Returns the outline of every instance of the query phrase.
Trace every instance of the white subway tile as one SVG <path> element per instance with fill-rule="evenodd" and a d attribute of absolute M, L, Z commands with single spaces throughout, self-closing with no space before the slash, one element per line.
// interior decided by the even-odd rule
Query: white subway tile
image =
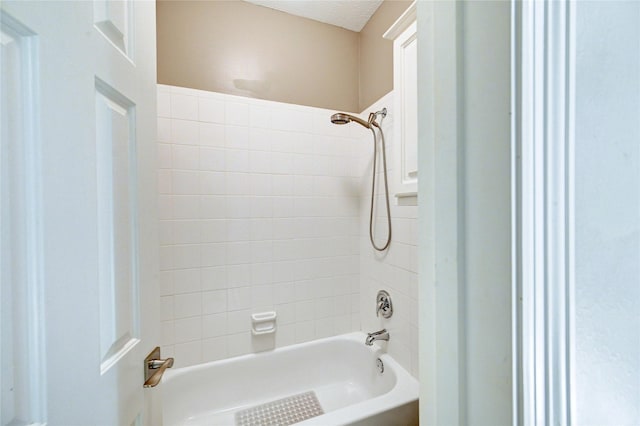
<path fill-rule="evenodd" d="M 175 195 L 171 197 L 171 201 L 173 214 L 173 218 L 178 219 L 198 219 L 200 216 L 200 196 L 182 195 Z"/>
<path fill-rule="evenodd" d="M 224 125 L 208 123 L 199 123 L 198 127 L 199 131 L 198 144 L 201 146 L 217 147 L 221 147 L 221 148 L 225 146 L 225 129 Z"/>
<path fill-rule="evenodd" d="M 277 322 L 278 326 L 288 324 L 292 324 L 296 322 L 296 303 L 283 303 L 281 304 L 276 304 L 275 308 L 277 315 Z"/>
<path fill-rule="evenodd" d="M 272 153 L 267 151 L 249 151 L 249 171 L 252 173 L 271 173 Z"/>
<path fill-rule="evenodd" d="M 217 123 L 223 124 L 225 121 L 225 109 L 224 102 L 220 100 L 200 97 L 198 100 L 199 106 L 199 116 L 198 118 L 200 122 Z"/>
<path fill-rule="evenodd" d="M 206 267 L 221 266 L 226 264 L 226 243 L 207 243 L 201 245 L 201 266 Z"/>
<path fill-rule="evenodd" d="M 198 316 L 202 314 L 201 298 L 201 293 L 193 293 L 179 294 L 174 297 L 174 315 L 176 319 L 186 318 L 191 317 Z"/>
<path fill-rule="evenodd" d="M 268 218 L 264 219 L 250 219 L 250 239 L 253 241 L 258 241 L 271 240 L 273 237 L 273 219 Z M 269 245 L 269 251 L 272 252 L 272 247 Z"/>
<path fill-rule="evenodd" d="M 199 140 L 199 127 L 197 122 L 177 119 L 171 119 L 171 136 L 170 141 L 175 144 L 192 145 L 197 145 Z"/>
<path fill-rule="evenodd" d="M 174 294 L 178 294 L 187 293 L 197 292 L 201 290 L 201 269 L 182 269 L 173 271 L 174 283 Z"/>
<path fill-rule="evenodd" d="M 172 184 L 172 190 L 173 194 L 180 195 L 194 195 L 199 194 L 198 172 L 192 171 L 173 170 L 171 174 Z"/>
<path fill-rule="evenodd" d="M 273 286 L 269 284 L 270 285 L 263 285 L 253 286 L 251 289 L 251 306 L 254 308 L 265 306 L 269 306 L 273 305 L 274 301 L 273 294 Z"/>
<path fill-rule="evenodd" d="M 226 209 L 227 199 L 223 196 L 201 196 L 200 199 L 200 219 L 224 219 L 226 216 Z"/>
<path fill-rule="evenodd" d="M 182 319 L 178 319 L 174 321 L 175 327 L 175 343 L 181 343 L 193 341 L 201 339 L 202 335 L 202 326 L 201 316 L 186 318 Z"/>
<path fill-rule="evenodd" d="M 252 217 L 259 218 L 269 218 L 273 217 L 273 201 L 271 197 L 255 197 L 251 199 L 251 213 Z"/>
<path fill-rule="evenodd" d="M 295 326 L 292 324 L 288 325 L 278 326 L 276 333 L 276 346 L 281 347 L 291 345 L 295 343 Z"/>
<path fill-rule="evenodd" d="M 236 173 L 226 172 L 226 193 L 229 195 L 251 195 L 251 184 L 250 175 L 246 173 Z"/>
<path fill-rule="evenodd" d="M 266 174 L 253 174 L 249 175 L 250 189 L 250 194 L 256 196 L 271 196 L 273 192 L 273 185 L 272 180 L 273 176 Z"/>
<path fill-rule="evenodd" d="M 313 195 L 313 176 L 294 176 L 294 195 L 299 196 L 306 196 L 308 197 Z"/>
<path fill-rule="evenodd" d="M 321 298 L 315 299 L 314 304 L 314 316 L 316 319 L 320 319 L 334 316 L 333 315 L 333 303 L 334 299 L 330 297 Z"/>
<path fill-rule="evenodd" d="M 305 300 L 303 301 L 296 302 L 296 320 L 297 322 L 313 320 L 314 318 L 314 300 Z"/>
<path fill-rule="evenodd" d="M 202 171 L 198 173 L 199 179 L 199 189 L 201 194 L 206 195 L 222 195 L 226 193 L 225 185 L 226 179 L 225 174 L 221 172 L 212 172 Z"/>
<path fill-rule="evenodd" d="M 189 96 L 173 93 L 170 101 L 171 118 L 187 120 L 198 120 L 198 98 L 194 96 Z"/>
<path fill-rule="evenodd" d="M 289 196 L 293 195 L 293 176 L 287 174 L 282 175 L 272 175 L 272 181 L 273 185 L 272 194 L 276 196 Z"/>
<path fill-rule="evenodd" d="M 227 233 L 226 237 L 228 241 L 232 242 L 243 241 L 250 241 L 250 221 L 247 219 L 228 219 L 226 225 Z"/>
<path fill-rule="evenodd" d="M 175 347 L 175 351 L 176 367 L 184 367 L 198 364 L 202 362 L 202 343 L 199 339 L 198 341 L 194 341 L 185 343 L 176 343 Z"/>
<path fill-rule="evenodd" d="M 293 140 L 294 140 L 293 147 L 293 153 L 311 154 L 315 153 L 314 152 L 314 140 L 312 134 L 304 133 L 294 133 Z"/>
<path fill-rule="evenodd" d="M 157 107 L 158 117 L 171 117 L 171 96 L 169 92 L 163 91 L 158 91 L 157 98 Z"/>
<path fill-rule="evenodd" d="M 221 266 L 219 267 L 212 267 L 202 268 L 201 272 L 202 290 L 206 291 L 209 290 L 223 290 L 228 287 L 227 278 L 227 266 Z"/>
<path fill-rule="evenodd" d="M 166 321 L 174 319 L 174 296 L 161 296 L 160 299 L 160 317 L 161 321 Z"/>
<path fill-rule="evenodd" d="M 175 342 L 175 326 L 174 321 L 162 321 L 160 325 L 160 345 L 173 345 Z"/>
<path fill-rule="evenodd" d="M 249 162 L 249 151 L 243 150 L 225 150 L 225 158 L 226 170 L 230 172 L 241 172 L 245 173 L 250 171 Z"/>
<path fill-rule="evenodd" d="M 295 343 L 301 343 L 306 342 L 315 339 L 315 326 L 314 321 L 307 321 L 303 322 L 295 322 Z"/>
<path fill-rule="evenodd" d="M 286 152 L 273 152 L 271 159 L 271 173 L 278 175 L 284 175 L 290 178 L 293 173 L 294 169 L 294 154 Z M 290 195 L 288 193 L 283 195 Z"/>
<path fill-rule="evenodd" d="M 229 306 L 228 301 L 227 294 L 228 290 L 215 290 L 213 291 L 206 291 L 202 293 L 202 297 L 201 301 L 202 305 L 202 311 L 204 315 L 226 312 Z"/>
<path fill-rule="evenodd" d="M 271 262 L 273 258 L 272 247 L 272 241 L 251 241 L 251 263 L 260 263 Z"/>
<path fill-rule="evenodd" d="M 207 339 L 208 338 L 216 337 L 225 335 L 228 333 L 227 322 L 227 312 L 213 314 L 209 315 L 205 315 L 202 317 L 203 327 L 203 338 Z"/>
<path fill-rule="evenodd" d="M 314 323 L 316 336 L 314 338 L 319 339 L 329 337 L 335 334 L 334 331 L 334 323 L 333 318 L 324 318 L 316 320 Z"/>
<path fill-rule="evenodd" d="M 251 273 L 250 268 L 243 264 L 237 265 L 227 265 L 227 275 L 228 283 L 229 287 L 243 287 L 251 285 Z"/>
<path fill-rule="evenodd" d="M 198 268 L 201 266 L 200 261 L 200 245 L 172 245 L 173 268 L 178 269 Z"/>
<path fill-rule="evenodd" d="M 335 334 L 343 334 L 352 331 L 351 328 L 352 320 L 350 315 L 343 316 L 333 317 L 334 325 L 334 330 Z"/>
<path fill-rule="evenodd" d="M 173 229 L 172 236 L 173 244 L 196 244 L 201 242 L 201 231 L 200 222 L 196 220 L 176 220 L 171 222 Z"/>
<path fill-rule="evenodd" d="M 249 130 L 249 146 L 251 150 L 258 151 L 271 151 L 273 146 L 274 132 L 267 129 L 251 127 Z"/>
<path fill-rule="evenodd" d="M 228 357 L 227 340 L 226 336 L 217 337 L 206 339 L 202 341 L 202 362 L 209 362 L 224 359 Z"/>
<path fill-rule="evenodd" d="M 225 164 L 225 151 L 222 149 L 218 149 L 206 147 L 199 147 L 199 169 L 203 171 L 213 171 L 222 172 L 226 171 Z"/>
<path fill-rule="evenodd" d="M 157 128 L 158 132 L 158 141 L 163 142 L 170 143 L 172 135 L 171 134 L 171 119 L 167 118 L 158 118 Z"/>
<path fill-rule="evenodd" d="M 159 250 L 159 267 L 160 271 L 167 271 L 173 269 L 173 260 L 172 246 L 161 246 Z"/>
<path fill-rule="evenodd" d="M 247 332 L 245 333 L 234 334 L 226 336 L 227 340 L 228 350 L 228 355 L 231 357 L 243 355 L 249 353 L 251 350 L 251 334 Z"/>
<path fill-rule="evenodd" d="M 228 334 L 235 334 L 245 332 L 249 332 L 251 329 L 251 310 L 245 310 L 233 311 L 227 313 L 227 318 Z"/>
<path fill-rule="evenodd" d="M 273 218 L 289 218 L 294 217 L 294 197 L 272 197 L 273 207 Z"/>
<path fill-rule="evenodd" d="M 159 295 L 162 296 L 170 295 L 174 294 L 174 271 L 161 271 L 159 274 Z"/>
<path fill-rule="evenodd" d="M 294 281 L 293 267 L 293 261 L 282 261 L 280 262 L 272 262 L 273 272 L 273 282 L 275 283 L 290 282 Z"/>
<path fill-rule="evenodd" d="M 200 221 L 200 226 L 199 233 L 200 241 L 204 243 L 218 243 L 226 241 L 226 227 L 227 225 L 226 220 L 217 219 L 219 220 L 204 220 Z"/>
<path fill-rule="evenodd" d="M 227 265 L 232 265 L 245 264 L 249 263 L 251 259 L 250 242 L 227 242 Z"/>
<path fill-rule="evenodd" d="M 249 123 L 252 128 L 259 128 L 267 129 L 271 128 L 271 110 L 269 107 L 258 105 L 249 105 Z"/>
<path fill-rule="evenodd" d="M 238 126 L 247 126 L 249 123 L 249 105 L 245 103 L 226 101 L 225 104 L 225 122 L 227 125 Z"/>
<path fill-rule="evenodd" d="M 158 169 L 168 169 L 172 168 L 171 154 L 172 150 L 172 145 L 168 143 L 158 143 Z"/>
<path fill-rule="evenodd" d="M 159 194 L 172 194 L 172 174 L 171 170 L 157 170 L 158 182 L 158 190 Z"/>
<path fill-rule="evenodd" d="M 269 284 L 273 282 L 272 277 L 272 263 L 256 263 L 251 265 L 251 285 L 262 285 Z"/>
<path fill-rule="evenodd" d="M 273 292 L 274 300 L 273 300 L 275 304 L 289 304 L 295 301 L 295 284 L 292 282 L 285 282 L 283 283 L 277 283 L 273 285 Z"/>
<path fill-rule="evenodd" d="M 231 196 L 226 199 L 227 209 L 227 213 L 226 217 L 230 219 L 235 219 L 250 218 L 251 201 L 250 197 L 238 196 Z"/>
<path fill-rule="evenodd" d="M 249 129 L 245 127 L 231 126 L 225 126 L 225 147 L 229 149 L 242 150 L 246 152 L 249 148 L 249 143 L 250 139 L 249 134 Z"/>
<path fill-rule="evenodd" d="M 228 300 L 228 310 L 232 311 L 250 308 L 251 304 L 251 291 L 250 287 L 242 287 L 238 288 L 232 288 L 227 290 Z"/>
<path fill-rule="evenodd" d="M 295 301 L 304 301 L 312 299 L 312 288 L 313 282 L 309 280 L 304 281 L 299 281 L 295 282 Z"/>

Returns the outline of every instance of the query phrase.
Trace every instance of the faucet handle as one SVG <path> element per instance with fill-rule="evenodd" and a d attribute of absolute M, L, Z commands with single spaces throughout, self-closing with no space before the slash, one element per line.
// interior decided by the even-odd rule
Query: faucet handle
<path fill-rule="evenodd" d="M 384 290 L 380 290 L 376 297 L 377 306 L 376 311 L 376 316 L 379 317 L 381 313 L 383 318 L 387 319 L 391 317 L 393 313 L 393 309 L 391 299 L 389 293 Z"/>

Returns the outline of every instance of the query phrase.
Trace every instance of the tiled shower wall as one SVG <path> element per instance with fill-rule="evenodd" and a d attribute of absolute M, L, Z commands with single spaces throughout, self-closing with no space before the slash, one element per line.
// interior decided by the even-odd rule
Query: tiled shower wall
<path fill-rule="evenodd" d="M 160 194 L 161 321 L 163 355 L 175 357 L 179 367 L 282 346 L 360 329 L 360 211 L 363 169 L 369 143 L 361 138 L 367 133 L 353 126 L 334 126 L 329 121 L 331 111 L 160 85 L 158 91 L 159 185 Z M 277 332 L 273 335 L 256 337 L 251 334 L 251 313 L 277 311 Z"/>
<path fill-rule="evenodd" d="M 415 377 L 418 371 L 417 240 L 417 206 L 396 206 L 394 194 L 393 152 L 393 94 L 386 95 L 363 113 L 387 107 L 390 114 L 382 121 L 387 143 L 393 237 L 391 247 L 382 255 L 371 248 L 368 234 L 372 155 L 372 133 L 356 125 L 338 126 L 329 123 L 332 111 L 160 85 L 158 96 L 159 173 L 161 228 L 162 353 L 175 357 L 179 366 L 220 359 L 356 330 L 373 331 L 387 327 L 392 339 L 383 346 Z M 278 313 L 277 330 L 274 336 L 253 337 L 250 330 L 250 314 L 273 310 Z M 395 310 L 390 320 L 375 317 L 375 293 L 384 288 L 391 294 Z M 376 240 L 380 245 L 386 234 L 386 228 L 382 181 L 377 181 Z"/>
<path fill-rule="evenodd" d="M 394 169 L 394 154 L 396 150 L 394 138 L 394 108 L 393 93 L 389 93 L 364 111 L 366 113 L 387 107 L 388 115 L 381 122 L 384 132 L 386 145 L 392 228 L 392 240 L 388 250 L 379 253 L 373 249 L 369 240 L 369 219 L 372 169 L 372 137 L 370 133 L 363 137 L 365 164 L 365 173 L 361 198 L 360 235 L 360 277 L 361 323 L 364 332 L 376 331 L 385 328 L 389 331 L 390 339 L 388 343 L 383 343 L 390 354 L 417 378 L 418 374 L 418 301 L 417 258 L 417 206 L 398 206 L 395 197 L 397 176 Z M 374 230 L 375 240 L 378 246 L 384 245 L 388 232 L 381 163 L 379 162 L 377 172 Z M 389 319 L 378 318 L 375 314 L 376 295 L 379 289 L 384 289 L 390 294 L 394 309 L 393 316 Z"/>

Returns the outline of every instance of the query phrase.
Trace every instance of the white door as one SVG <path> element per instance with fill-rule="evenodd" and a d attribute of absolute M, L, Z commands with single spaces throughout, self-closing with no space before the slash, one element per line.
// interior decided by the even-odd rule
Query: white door
<path fill-rule="evenodd" d="M 26 343 L 15 344 L 26 362 L 15 361 L 14 366 L 29 364 L 23 371 L 3 367 L 3 380 L 22 374 L 21 382 L 29 390 L 3 400 L 3 423 L 11 420 L 7 410 L 12 409 L 16 420 L 62 425 L 84 425 L 95 424 L 126 425 L 150 423 L 149 402 L 152 390 L 143 390 L 143 360 L 157 343 L 157 268 L 155 172 L 155 84 L 156 78 L 155 1 L 2 1 L 2 46 L 13 46 L 14 56 L 7 56 L 14 64 L 3 64 L 3 72 L 11 65 L 12 75 L 2 81 L 21 94 L 3 100 L 3 109 L 20 109 L 23 126 L 16 126 L 17 138 L 2 142 L 4 146 L 24 146 L 31 167 L 23 170 L 29 197 L 25 205 L 37 207 L 37 211 L 26 209 L 28 236 L 25 268 L 30 274 L 25 309 L 17 309 L 13 327 L 18 330 L 20 321 L 28 322 Z M 13 117 L 3 113 L 3 120 Z"/>

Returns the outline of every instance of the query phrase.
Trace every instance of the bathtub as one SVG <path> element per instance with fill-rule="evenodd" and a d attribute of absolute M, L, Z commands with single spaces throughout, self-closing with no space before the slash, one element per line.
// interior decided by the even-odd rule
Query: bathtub
<path fill-rule="evenodd" d="M 417 381 L 375 343 L 372 347 L 364 345 L 365 334 L 356 332 L 254 354 L 183 368 L 167 370 L 161 384 L 163 426 L 236 425 L 236 417 L 265 404 L 306 393 L 314 392 L 324 414 L 301 421 L 298 425 L 412 425 L 418 422 L 418 401 L 419 387 Z M 382 361 L 384 372 L 379 372 L 378 357 Z"/>

